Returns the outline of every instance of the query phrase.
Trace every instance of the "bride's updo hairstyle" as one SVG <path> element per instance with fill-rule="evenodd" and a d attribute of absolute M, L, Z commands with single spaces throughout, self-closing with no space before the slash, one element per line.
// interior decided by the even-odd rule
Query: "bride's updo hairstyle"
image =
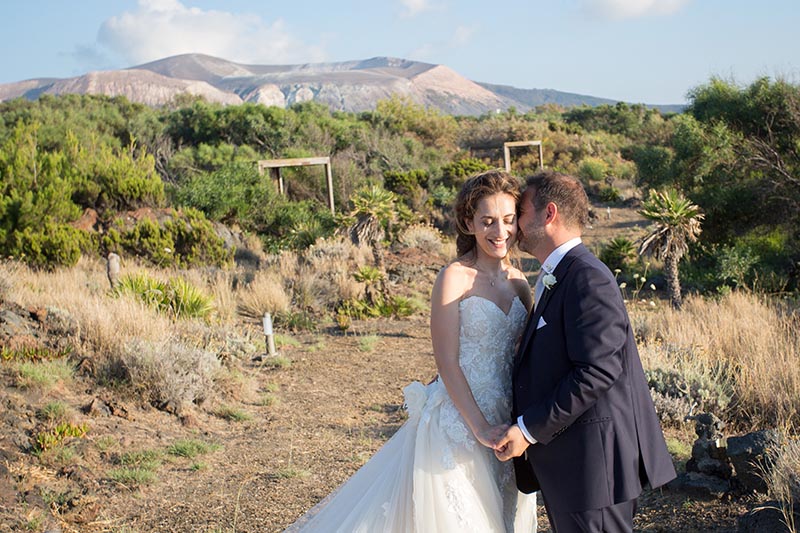
<path fill-rule="evenodd" d="M 457 250 L 457 256 L 461 257 L 474 251 L 477 245 L 475 236 L 471 233 L 466 224 L 466 220 L 472 219 L 476 211 L 478 202 L 484 197 L 500 193 L 504 193 L 513 197 L 517 205 L 521 195 L 521 189 L 519 181 L 513 175 L 501 170 L 489 170 L 468 178 L 457 195 L 454 208 L 455 225 L 457 232 L 456 246 Z"/>

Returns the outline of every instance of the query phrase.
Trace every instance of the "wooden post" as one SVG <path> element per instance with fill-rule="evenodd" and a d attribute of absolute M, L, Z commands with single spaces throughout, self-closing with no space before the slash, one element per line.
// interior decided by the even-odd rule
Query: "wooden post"
<path fill-rule="evenodd" d="M 274 167 L 270 168 L 270 172 L 274 180 L 277 182 L 280 195 L 284 195 L 285 193 L 284 186 L 281 174 L 280 167 Z"/>
<path fill-rule="evenodd" d="M 531 146 L 538 146 L 539 166 L 540 170 L 544 168 L 543 163 L 543 154 L 542 143 L 539 139 L 535 141 L 522 141 L 504 142 L 504 155 L 505 171 L 511 173 L 510 147 Z"/>
<path fill-rule="evenodd" d="M 285 195 L 283 181 L 281 176 L 280 169 L 286 167 L 321 165 L 325 167 L 327 189 L 329 206 L 331 213 L 335 215 L 335 208 L 331 166 L 329 157 L 312 157 L 308 158 L 277 159 L 269 160 L 261 160 L 257 161 L 259 174 L 263 174 L 264 168 L 269 168 L 273 178 L 277 179 L 280 193 Z"/>
<path fill-rule="evenodd" d="M 327 181 L 328 197 L 329 205 L 332 215 L 335 215 L 334 198 L 333 193 L 333 189 L 332 174 L 330 162 L 325 165 Z"/>

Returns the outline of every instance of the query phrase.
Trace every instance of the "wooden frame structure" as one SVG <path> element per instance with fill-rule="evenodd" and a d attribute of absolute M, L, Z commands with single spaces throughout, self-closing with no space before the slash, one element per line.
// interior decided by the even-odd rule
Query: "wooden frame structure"
<path fill-rule="evenodd" d="M 281 175 L 280 169 L 286 167 L 291 167 L 321 165 L 325 167 L 327 183 L 328 201 L 331 214 L 335 215 L 333 188 L 330 157 L 311 157 L 307 158 L 278 159 L 266 160 L 261 160 L 257 161 L 259 174 L 263 174 L 265 169 L 270 169 L 270 173 L 277 182 L 280 194 L 285 194 L 283 179 Z"/>
<path fill-rule="evenodd" d="M 542 141 L 538 140 L 533 141 L 519 141 L 505 142 L 503 146 L 504 152 L 504 163 L 506 172 L 511 172 L 510 148 L 514 147 L 529 146 L 538 146 L 539 165 L 539 169 L 543 170 L 543 156 Z"/>

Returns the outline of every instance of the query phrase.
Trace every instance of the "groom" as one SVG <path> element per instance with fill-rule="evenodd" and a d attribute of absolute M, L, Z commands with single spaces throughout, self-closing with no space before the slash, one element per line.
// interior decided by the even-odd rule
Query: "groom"
<path fill-rule="evenodd" d="M 626 310 L 614 276 L 581 242 L 580 235 L 588 219 L 588 199 L 580 182 L 572 177 L 545 170 L 529 178 L 521 199 L 519 223 L 519 246 L 543 263 L 534 296 L 536 301 L 515 359 L 513 375 L 513 417 L 516 421 L 496 446 L 498 458 L 505 461 L 513 457 L 518 488 L 526 494 L 540 489 L 555 533 L 588 532 L 632 532 L 636 501 L 644 486 L 658 487 L 676 476 L 654 408 Z"/>

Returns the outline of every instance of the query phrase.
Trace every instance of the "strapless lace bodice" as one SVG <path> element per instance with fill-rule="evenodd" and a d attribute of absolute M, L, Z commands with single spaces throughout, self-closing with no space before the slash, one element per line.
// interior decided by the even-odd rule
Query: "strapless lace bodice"
<path fill-rule="evenodd" d="M 511 386 L 511 374 L 515 349 L 527 317 L 527 311 L 519 298 L 515 297 L 507 314 L 491 300 L 478 296 L 470 296 L 460 301 L 460 328 L 459 343 L 460 365 L 479 406 L 487 417 L 492 410 L 502 409 L 507 417 L 510 412 Z M 489 420 L 493 423 L 499 423 L 503 421 Z"/>
<path fill-rule="evenodd" d="M 459 363 L 476 401 L 490 425 L 510 423 L 511 403 L 511 374 L 515 349 L 527 317 L 527 311 L 519 298 L 514 298 L 507 314 L 491 300 L 478 296 L 470 296 L 460 301 Z M 449 396 L 443 382 L 439 379 L 426 388 L 418 383 L 409 385 L 404 391 L 410 417 L 420 416 L 424 422 L 434 415 L 438 417 L 439 424 L 451 443 L 442 449 L 442 459 L 446 466 L 453 467 L 456 462 L 457 449 L 473 450 L 481 446 L 474 437 Z"/>

